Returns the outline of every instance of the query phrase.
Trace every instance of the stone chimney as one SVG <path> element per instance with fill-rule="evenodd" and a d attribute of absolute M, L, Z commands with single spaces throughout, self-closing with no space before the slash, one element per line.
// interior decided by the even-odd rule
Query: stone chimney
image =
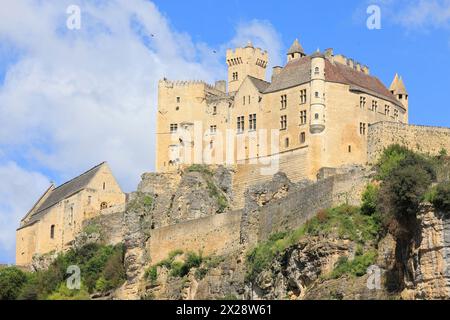
<path fill-rule="evenodd" d="M 226 93 L 226 91 L 227 85 L 225 80 L 219 80 L 221 81 L 216 81 L 215 84 L 215 89 L 220 91 L 224 93 Z"/>
<path fill-rule="evenodd" d="M 283 67 L 279 66 L 275 66 L 274 68 L 273 66 L 272 79 L 272 83 L 276 77 L 280 74 L 283 69 Z"/>

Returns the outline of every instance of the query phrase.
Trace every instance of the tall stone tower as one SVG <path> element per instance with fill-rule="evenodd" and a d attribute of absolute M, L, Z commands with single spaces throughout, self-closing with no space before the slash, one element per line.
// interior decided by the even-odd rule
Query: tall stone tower
<path fill-rule="evenodd" d="M 227 50 L 226 57 L 228 68 L 228 92 L 233 92 L 237 91 L 244 80 L 248 75 L 258 79 L 265 80 L 266 76 L 266 71 L 269 59 L 267 51 L 264 51 L 259 48 L 254 48 L 251 42 L 249 42 L 246 47 L 233 50 Z"/>
<path fill-rule="evenodd" d="M 397 74 L 396 74 L 392 83 L 389 90 L 390 90 L 393 95 L 400 101 L 405 108 L 406 110 L 406 123 L 408 123 L 409 119 L 408 120 L 409 108 L 409 96 L 404 83 L 402 77 Z"/>
<path fill-rule="evenodd" d="M 311 109 L 310 113 L 311 117 L 310 126 L 310 132 L 313 134 L 318 134 L 324 131 L 325 127 L 325 56 L 318 51 L 311 56 L 311 89 L 310 93 L 311 97 Z"/>

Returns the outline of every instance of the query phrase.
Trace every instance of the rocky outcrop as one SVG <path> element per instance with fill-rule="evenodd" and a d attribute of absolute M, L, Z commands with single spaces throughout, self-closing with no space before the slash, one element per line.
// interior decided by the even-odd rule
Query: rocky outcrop
<path fill-rule="evenodd" d="M 401 296 L 406 299 L 450 299 L 450 215 L 436 212 L 431 205 L 422 205 L 419 216 L 420 228 L 419 240 L 412 249 L 408 261 L 412 276 L 411 281 L 406 281 L 406 287 Z"/>

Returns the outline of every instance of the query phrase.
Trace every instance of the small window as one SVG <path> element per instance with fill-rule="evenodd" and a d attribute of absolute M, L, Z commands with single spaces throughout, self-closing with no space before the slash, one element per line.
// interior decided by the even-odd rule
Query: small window
<path fill-rule="evenodd" d="M 217 106 L 213 106 L 213 115 L 216 115 L 217 113 Z"/>
<path fill-rule="evenodd" d="M 244 123 L 245 119 L 244 116 L 241 116 L 237 118 L 237 132 L 239 133 L 243 133 L 244 131 Z"/>
<path fill-rule="evenodd" d="M 253 114 L 249 115 L 249 130 L 253 131 L 256 130 L 256 114 Z"/>
<path fill-rule="evenodd" d="M 301 125 L 305 125 L 307 122 L 307 111 L 305 110 L 303 111 L 301 111 L 300 114 L 300 123 Z"/>
<path fill-rule="evenodd" d="M 288 148 L 289 146 L 289 138 L 285 138 L 285 148 Z"/>
<path fill-rule="evenodd" d="M 172 133 L 176 133 L 178 129 L 178 124 L 170 124 L 170 132 Z"/>
<path fill-rule="evenodd" d="M 217 131 L 217 126 L 216 125 L 212 125 L 211 127 L 210 125 L 210 132 L 211 134 L 215 134 Z"/>
<path fill-rule="evenodd" d="M 50 232 L 50 238 L 53 239 L 54 239 L 55 235 L 55 225 L 51 225 Z"/>
<path fill-rule="evenodd" d="M 107 183 L 103 182 L 103 190 L 106 190 L 106 184 Z"/>
<path fill-rule="evenodd" d="M 315 73 L 317 76 L 320 72 L 318 71 L 320 71 L 319 67 L 316 67 L 315 69 Z"/>
<path fill-rule="evenodd" d="M 319 120 L 319 115 L 317 112 L 315 115 L 315 120 Z"/>
<path fill-rule="evenodd" d="M 176 111 L 179 111 L 180 107 L 178 105 L 176 108 Z"/>
<path fill-rule="evenodd" d="M 307 90 L 305 89 L 303 90 L 301 90 L 300 93 L 300 104 L 305 104 L 307 101 Z"/>
<path fill-rule="evenodd" d="M 306 133 L 304 132 L 303 131 L 300 135 L 300 143 L 303 144 L 306 142 Z"/>
<path fill-rule="evenodd" d="M 352 148 L 350 144 L 348 147 L 348 152 L 351 153 L 352 152 Z"/>
<path fill-rule="evenodd" d="M 102 202 L 100 206 L 101 211 L 102 210 L 107 209 L 108 205 L 107 202 Z"/>
<path fill-rule="evenodd" d="M 281 98 L 281 109 L 286 109 L 287 107 L 287 95 L 282 95 Z"/>
<path fill-rule="evenodd" d="M 280 121 L 280 126 L 281 130 L 286 130 L 287 128 L 287 116 L 285 115 L 283 116 L 281 116 Z"/>
<path fill-rule="evenodd" d="M 315 92 L 315 97 L 318 98 L 319 98 L 319 92 Z"/>
<path fill-rule="evenodd" d="M 176 98 L 178 104 L 179 103 L 181 102 L 181 98 L 179 97 Z"/>
<path fill-rule="evenodd" d="M 243 104 L 244 106 L 246 102 L 246 98 L 244 95 L 243 97 Z"/>
<path fill-rule="evenodd" d="M 360 97 L 360 108 L 363 109 L 365 108 L 366 102 L 366 98 L 364 97 Z"/>

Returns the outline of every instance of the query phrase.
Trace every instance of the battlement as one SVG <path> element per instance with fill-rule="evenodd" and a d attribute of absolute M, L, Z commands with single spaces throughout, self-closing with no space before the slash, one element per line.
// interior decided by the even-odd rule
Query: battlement
<path fill-rule="evenodd" d="M 173 81 L 165 79 L 159 81 L 159 86 L 164 86 L 167 88 L 182 87 L 201 86 L 207 88 L 205 89 L 210 89 L 214 90 L 215 86 L 204 81 L 200 80 L 193 80 L 181 81 L 179 80 Z"/>
<path fill-rule="evenodd" d="M 333 49 L 328 49 L 325 51 L 325 55 L 327 59 L 334 63 L 338 63 L 344 65 L 345 65 L 357 71 L 362 72 L 368 75 L 370 74 L 370 70 L 368 66 L 364 65 L 357 61 L 351 58 L 349 58 L 344 55 L 340 54 L 334 55 L 333 53 Z"/>

